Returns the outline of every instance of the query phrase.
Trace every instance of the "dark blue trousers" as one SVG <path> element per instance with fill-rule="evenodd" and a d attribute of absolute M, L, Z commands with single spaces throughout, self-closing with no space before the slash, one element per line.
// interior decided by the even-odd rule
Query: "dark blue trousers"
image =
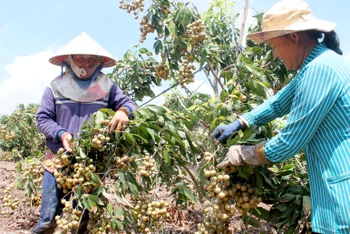
<path fill-rule="evenodd" d="M 40 219 L 37 225 L 34 230 L 34 233 L 42 233 L 56 225 L 55 216 L 59 214 L 63 206 L 60 202 L 64 195 L 62 190 L 58 189 L 56 185 L 56 179 L 53 174 L 46 170 L 44 172 L 43 184 L 42 201 L 40 212 Z"/>

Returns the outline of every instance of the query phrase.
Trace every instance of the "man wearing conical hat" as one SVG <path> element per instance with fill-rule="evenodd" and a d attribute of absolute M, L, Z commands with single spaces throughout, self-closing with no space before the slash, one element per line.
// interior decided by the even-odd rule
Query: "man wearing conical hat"
<path fill-rule="evenodd" d="M 254 146 L 247 146 L 237 145 L 230 147 L 227 157 L 216 167 L 223 168 L 228 166 L 257 165 L 276 163 L 289 159 L 304 149 L 306 155 L 310 185 L 312 209 L 311 218 L 312 232 L 325 234 L 338 233 L 350 233 L 350 67 L 350 63 L 343 57 L 338 37 L 334 30 L 336 24 L 315 18 L 312 14 L 306 2 L 301 0 L 282 0 L 275 4 L 264 15 L 261 23 L 262 31 L 247 36 L 258 44 L 266 42 L 271 46 L 275 58 L 282 60 L 287 70 L 298 70 L 297 74 L 289 84 L 260 106 L 241 116 L 233 123 L 216 127 L 211 136 L 218 143 L 224 143 L 230 136 L 234 132 L 250 126 L 262 126 L 275 119 L 288 114 L 288 119 L 286 124 L 279 134 L 267 141 Z"/>
<path fill-rule="evenodd" d="M 61 66 L 61 75 L 54 79 L 45 90 L 36 116 L 38 129 L 46 136 L 46 144 L 51 152 L 47 154 L 47 160 L 62 147 L 68 152 L 72 152 L 72 147 L 70 144 L 71 137 L 77 137 L 81 126 L 85 120 L 88 120 L 90 115 L 102 108 L 109 108 L 116 111 L 109 125 L 110 132 L 124 128 L 128 124 L 130 115 L 136 108 L 135 103 L 123 93 L 115 83 L 100 70 L 105 67 L 111 67 L 116 64 L 116 60 L 95 41 L 85 33 L 79 35 L 58 51 L 56 55 L 49 59 L 52 64 Z M 60 201 L 63 195 L 56 185 L 56 180 L 50 168 L 45 168 L 44 174 L 42 204 L 40 211 L 40 218 L 39 222 L 35 228 L 33 233 L 52 233 L 55 226 L 55 215 L 57 214 Z"/>

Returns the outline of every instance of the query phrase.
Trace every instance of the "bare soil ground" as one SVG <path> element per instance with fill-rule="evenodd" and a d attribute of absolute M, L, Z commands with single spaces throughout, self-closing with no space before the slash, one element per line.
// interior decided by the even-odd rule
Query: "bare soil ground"
<path fill-rule="evenodd" d="M 33 230 L 39 218 L 39 207 L 26 207 L 20 202 L 19 208 L 11 213 L 10 215 L 1 213 L 4 211 L 8 211 L 3 202 L 2 199 L 4 195 L 4 190 L 9 186 L 15 183 L 16 176 L 15 169 L 15 163 L 12 162 L 0 161 L 0 234 L 22 234 L 33 233 Z M 176 208 L 172 211 L 171 218 L 167 224 L 167 233 L 193 233 L 197 228 L 197 224 L 202 222 L 203 218 L 203 212 L 195 206 L 185 210 L 180 210 Z M 233 233 L 237 234 L 241 233 L 241 216 L 238 215 L 231 218 L 230 229 Z M 16 193 L 12 195 L 20 200 L 24 198 L 24 191 L 20 191 L 16 190 Z M 258 230 L 253 228 L 249 228 L 247 233 L 262 233 Z M 168 194 L 163 193 L 165 199 L 167 198 Z M 264 233 L 270 233 L 266 231 L 266 229 Z M 162 196 L 162 191 L 159 196 Z M 271 233 L 276 233 L 272 231 Z"/>
<path fill-rule="evenodd" d="M 31 233 L 38 219 L 39 215 L 39 208 L 33 208 L 25 207 L 20 205 L 18 209 L 10 214 L 0 215 L 0 233 L 8 234 L 23 233 L 21 234 Z M 0 161 L 0 212 L 7 212 L 8 208 L 4 206 L 2 199 L 4 195 L 4 190 L 11 185 L 15 183 L 16 174 L 15 171 L 15 163 L 12 162 Z M 17 198 L 20 202 L 24 197 L 24 191 L 17 191 L 16 189 L 16 193 L 12 195 Z"/>

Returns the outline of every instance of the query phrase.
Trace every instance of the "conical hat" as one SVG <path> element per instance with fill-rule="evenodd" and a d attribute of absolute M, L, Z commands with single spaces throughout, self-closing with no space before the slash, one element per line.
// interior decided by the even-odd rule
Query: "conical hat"
<path fill-rule="evenodd" d="M 79 35 L 73 39 L 57 52 L 54 56 L 49 59 L 49 62 L 55 65 L 59 65 L 60 66 L 62 62 L 66 60 L 69 55 L 96 55 L 100 57 L 102 62 L 104 62 L 104 67 L 111 67 L 116 65 L 116 61 L 111 54 L 110 54 L 101 46 L 93 39 L 84 32 Z"/>

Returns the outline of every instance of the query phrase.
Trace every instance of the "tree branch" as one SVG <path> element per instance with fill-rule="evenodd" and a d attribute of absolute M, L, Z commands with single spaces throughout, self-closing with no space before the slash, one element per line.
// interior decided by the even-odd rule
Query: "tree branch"
<path fill-rule="evenodd" d="M 220 79 L 216 73 L 211 65 L 210 61 L 209 63 L 208 61 L 208 65 L 211 72 L 213 73 L 214 77 L 216 80 L 220 85 L 223 91 L 225 89 L 223 85 L 220 80 Z"/>
<path fill-rule="evenodd" d="M 245 0 L 244 12 L 241 26 L 239 39 L 238 40 L 239 46 L 241 46 L 242 45 L 244 30 L 247 17 L 248 13 L 248 10 L 249 0 Z M 239 50 L 236 51 L 238 51 L 237 54 L 239 53 Z"/>

